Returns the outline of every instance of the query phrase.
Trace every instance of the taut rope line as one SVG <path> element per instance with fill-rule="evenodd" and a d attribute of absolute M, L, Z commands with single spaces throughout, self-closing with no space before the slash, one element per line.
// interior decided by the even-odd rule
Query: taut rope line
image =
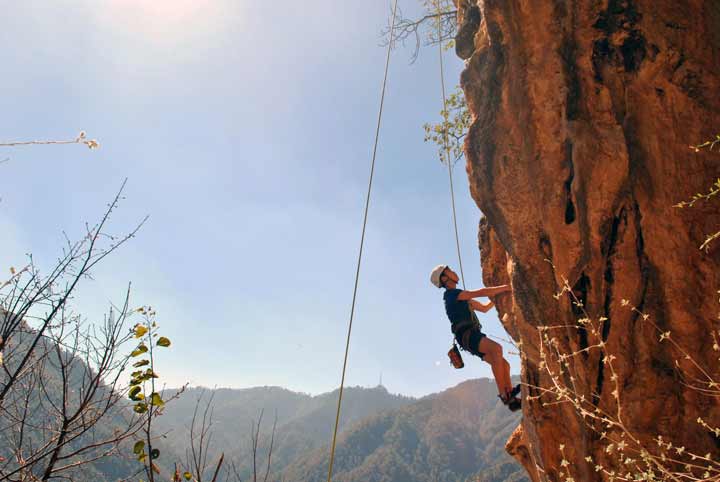
<path fill-rule="evenodd" d="M 378 114 L 368 187 L 366 198 L 362 231 L 355 278 L 351 308 L 347 334 L 343 366 L 337 406 L 336 416 L 330 454 L 327 482 L 331 482 L 332 477 L 337 435 L 340 415 L 351 334 L 355 308 L 366 229 L 368 216 L 375 165 L 381 122 L 391 53 L 398 0 L 395 0 L 393 9 L 387 53 Z"/>
<path fill-rule="evenodd" d="M 439 0 L 436 0 L 438 35 L 439 57 L 440 72 L 442 95 L 443 104 L 444 132 L 443 139 L 446 152 L 446 160 L 448 169 L 454 229 L 457 253 L 463 289 L 465 289 L 465 281 L 460 246 L 457 222 L 451 160 L 451 154 L 449 145 L 448 134 L 449 129 L 445 82 L 444 77 L 443 47 L 441 33 L 441 12 Z"/>

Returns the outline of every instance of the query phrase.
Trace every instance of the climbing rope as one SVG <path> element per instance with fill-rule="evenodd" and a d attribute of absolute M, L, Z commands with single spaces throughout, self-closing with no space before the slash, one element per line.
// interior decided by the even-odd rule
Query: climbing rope
<path fill-rule="evenodd" d="M 391 23 L 389 32 L 390 38 L 388 44 L 380 101 L 370 172 L 364 212 L 363 224 L 357 263 L 351 308 L 347 334 L 341 380 L 339 391 L 336 416 L 330 454 L 327 482 L 331 482 L 332 477 L 337 435 L 340 416 L 346 370 L 353 322 L 362 257 L 367 223 L 377 150 L 387 81 L 391 53 L 398 0 L 395 0 L 393 10 Z"/>
<path fill-rule="evenodd" d="M 443 138 L 444 146 L 446 153 L 446 161 L 448 169 L 452 208 L 453 220 L 457 254 L 463 288 L 465 290 L 465 280 L 460 248 L 456 211 L 452 171 L 451 158 L 451 152 L 449 144 L 448 135 L 449 127 L 445 84 L 444 75 L 443 49 L 441 33 L 441 14 L 440 1 L 436 0 L 438 41 L 440 73 L 443 107 L 442 111 L 444 120 Z"/>

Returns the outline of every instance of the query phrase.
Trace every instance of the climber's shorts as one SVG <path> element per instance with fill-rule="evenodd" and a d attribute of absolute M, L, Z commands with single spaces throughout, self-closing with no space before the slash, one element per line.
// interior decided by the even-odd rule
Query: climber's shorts
<path fill-rule="evenodd" d="M 479 343 L 486 335 L 479 330 L 481 329 L 473 327 L 465 330 L 456 337 L 458 344 L 466 351 L 470 352 L 470 353 L 483 359 L 484 354 L 478 350 Z"/>

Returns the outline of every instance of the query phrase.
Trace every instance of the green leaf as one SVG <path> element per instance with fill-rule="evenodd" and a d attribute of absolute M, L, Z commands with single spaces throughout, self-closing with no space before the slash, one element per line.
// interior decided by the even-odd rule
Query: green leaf
<path fill-rule="evenodd" d="M 148 331 L 148 329 L 145 325 L 141 324 L 137 324 L 134 329 L 135 338 L 140 338 L 145 335 Z"/>
<path fill-rule="evenodd" d="M 134 386 L 130 389 L 129 394 L 129 398 L 134 401 L 139 401 L 143 399 L 144 399 L 144 395 L 141 393 L 141 387 L 139 386 Z"/>
<path fill-rule="evenodd" d="M 150 456 L 151 460 L 157 459 L 160 455 L 160 453 L 159 449 L 155 448 L 154 447 L 151 451 Z"/>
<path fill-rule="evenodd" d="M 161 407 L 165 405 L 165 403 L 162 399 L 158 393 L 154 392 L 150 395 L 150 401 L 151 405 L 159 407 Z"/>
<path fill-rule="evenodd" d="M 130 355 L 131 357 L 135 357 L 140 355 L 148 351 L 148 347 L 143 343 L 141 343 L 136 349 L 132 351 Z"/>
<path fill-rule="evenodd" d="M 143 451 L 145 446 L 145 442 L 141 440 L 135 443 L 133 447 L 133 453 L 137 455 L 141 454 Z"/>
<path fill-rule="evenodd" d="M 186 472 L 183 473 L 183 477 L 187 480 L 191 480 L 192 476 L 192 474 L 191 473 L 186 471 Z"/>
<path fill-rule="evenodd" d="M 150 363 L 149 360 L 141 360 L 131 365 L 136 368 L 148 365 Z"/>
<path fill-rule="evenodd" d="M 170 340 L 168 338 L 164 337 L 160 337 L 157 342 L 157 346 L 164 347 L 169 347 L 171 344 Z"/>
<path fill-rule="evenodd" d="M 133 407 L 133 409 L 136 413 L 141 414 L 147 412 L 147 404 L 143 402 L 140 402 Z"/>

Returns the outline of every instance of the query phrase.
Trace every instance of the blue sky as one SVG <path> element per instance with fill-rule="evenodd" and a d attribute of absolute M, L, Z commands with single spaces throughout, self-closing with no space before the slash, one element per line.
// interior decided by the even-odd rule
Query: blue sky
<path fill-rule="evenodd" d="M 332 390 L 339 382 L 384 58 L 379 34 L 390 12 L 387 1 L 338 2 L 329 0 L 263 2 L 239 0 L 64 0 L 50 3 L 32 0 L 5 5 L 3 32 L 0 133 L 3 140 L 73 138 L 82 128 L 101 142 L 101 150 L 91 152 L 81 146 L 41 146 L 3 151 L 0 215 L 0 267 L 23 266 L 24 253 L 32 252 L 41 265 L 49 266 L 61 248 L 63 232 L 80 237 L 85 221 L 95 221 L 126 176 L 126 199 L 113 219 L 112 230 L 121 234 L 148 213 L 151 218 L 139 235 L 95 270 L 95 280 L 82 286 L 76 306 L 91 319 L 100 316 L 110 300 L 119 300 L 128 281 L 133 283 L 133 305 L 150 304 L 158 310 L 162 331 L 175 342 L 159 361 L 158 372 L 170 386 L 184 384 L 231 387 L 278 385 L 313 393 Z M 444 389 L 470 377 L 491 376 L 489 367 L 475 358 L 462 370 L 453 370 L 447 362 L 450 334 L 439 291 L 428 283 L 429 270 L 441 261 L 456 265 L 447 175 L 433 145 L 424 143 L 422 125 L 438 118 L 441 105 L 436 49 L 423 50 L 416 64 L 410 64 L 411 48 L 397 49 L 392 57 L 347 379 L 348 385 L 375 385 L 382 371 L 384 384 L 393 392 L 420 395 Z M 463 165 L 455 169 L 460 233 L 468 286 L 481 286 L 476 227 L 481 214 L 470 197 Z M 455 86 L 463 64 L 449 51 L 446 56 L 448 86 Z M 507 338 L 493 311 L 482 319 L 486 332 Z M 407 16 L 419 12 L 415 0 L 399 2 Z M 518 357 L 510 356 L 513 372 L 518 372 Z"/>

